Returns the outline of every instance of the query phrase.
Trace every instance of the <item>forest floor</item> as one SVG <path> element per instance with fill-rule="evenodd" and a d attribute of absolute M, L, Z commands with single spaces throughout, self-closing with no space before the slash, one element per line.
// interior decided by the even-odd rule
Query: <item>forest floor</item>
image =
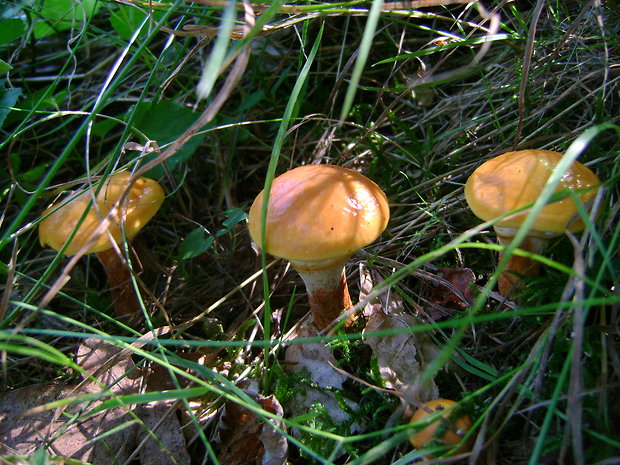
<path fill-rule="evenodd" d="M 613 1 L 518 2 L 404 1 L 302 1 L 261 3 L 216 1 L 62 0 L 10 1 L 0 5 L 0 150 L 5 160 L 0 167 L 0 266 L 3 290 L 0 305 L 1 386 L 0 391 L 0 463 L 73 463 L 368 464 L 448 463 L 495 464 L 620 464 L 620 297 L 619 290 L 620 58 L 620 11 Z M 356 317 L 353 326 L 319 329 L 313 324 L 304 283 L 286 260 L 264 254 L 248 235 L 247 214 L 256 196 L 280 174 L 306 164 L 333 164 L 356 170 L 380 186 L 389 201 L 390 219 L 380 238 L 351 256 L 345 268 Z M 478 165 L 503 153 L 528 149 L 554 150 L 589 167 L 602 181 L 585 204 L 572 194 L 584 229 L 554 236 L 536 255 L 515 249 L 527 231 L 509 246 L 498 246 L 493 224 L 475 217 L 465 200 L 464 185 Z M 73 256 L 42 246 L 38 229 L 51 207 L 85 192 L 85 199 L 122 170 L 158 181 L 166 195 L 160 209 L 134 238 L 125 228 L 111 257 L 130 273 L 114 285 L 100 260 L 80 246 Z M 541 265 L 540 273 L 522 277 L 521 285 L 504 296 L 496 289 L 503 257 L 528 256 Z M 455 400 L 450 416 L 410 422 L 414 412 L 434 397 Z M 435 439 L 414 449 L 409 438 L 432 423 L 439 427 Z M 446 445 L 440 438 L 451 432 L 459 446 Z M 135 295 L 123 311 L 118 302 Z M 552 190 L 539 197 L 549 202 Z"/>

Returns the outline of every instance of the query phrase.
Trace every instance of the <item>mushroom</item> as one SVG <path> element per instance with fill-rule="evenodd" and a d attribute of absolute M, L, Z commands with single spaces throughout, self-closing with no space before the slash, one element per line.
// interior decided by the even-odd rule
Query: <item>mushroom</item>
<path fill-rule="evenodd" d="M 491 159 L 479 166 L 468 179 L 465 186 L 465 197 L 473 213 L 482 220 L 489 221 L 524 207 L 536 201 L 555 167 L 563 157 L 561 153 L 545 150 L 520 150 L 506 153 Z M 542 208 L 527 236 L 519 247 L 523 250 L 539 254 L 543 251 L 549 239 L 564 233 L 567 229 L 573 232 L 580 231 L 584 226 L 577 212 L 577 206 L 571 195 L 563 199 L 548 204 Z M 574 162 L 564 174 L 557 188 L 558 192 L 566 189 L 575 190 L 582 203 L 588 205 L 596 194 L 600 180 L 590 169 L 578 162 Z M 505 297 L 522 276 L 537 275 L 540 271 L 540 263 L 526 257 L 512 255 L 505 269 L 499 277 L 498 286 L 500 294 Z M 507 246 L 512 240 L 529 213 L 529 209 L 525 209 L 508 216 L 493 225 L 500 245 Z M 504 255 L 500 253 L 500 262 Z"/>
<path fill-rule="evenodd" d="M 427 417 L 438 412 L 444 412 L 440 414 L 436 414 L 434 419 L 425 427 L 416 431 L 409 439 L 412 445 L 417 449 L 423 449 L 429 446 L 441 445 L 450 446 L 454 446 L 460 444 L 465 436 L 472 426 L 471 418 L 468 415 L 460 413 L 456 402 L 452 400 L 440 398 L 429 401 L 423 404 L 415 412 L 410 420 L 410 424 L 417 424 L 422 422 Z M 453 453 L 460 454 L 470 451 L 470 444 L 466 442 L 457 450 Z"/>
<path fill-rule="evenodd" d="M 131 282 L 131 272 L 124 261 L 117 255 L 110 238 L 117 244 L 121 243 L 124 236 L 130 241 L 156 213 L 163 203 L 164 191 L 156 181 L 141 177 L 132 184 L 125 200 L 121 202 L 106 232 L 98 237 L 93 237 L 96 229 L 128 188 L 131 176 L 129 172 L 123 171 L 108 177 L 104 182 L 95 198 L 96 206 L 90 204 L 94 192 L 86 191 L 62 205 L 52 205 L 43 212 L 39 228 L 40 245 L 61 251 L 75 230 L 74 235 L 63 251 L 64 255 L 73 256 L 92 239 L 86 254 L 96 253 L 105 271 L 112 296 L 116 317 L 122 317 L 139 311 L 139 301 Z M 87 207 L 88 209 L 81 224 L 76 228 Z"/>
<path fill-rule="evenodd" d="M 372 181 L 354 170 L 332 165 L 306 165 L 291 170 L 274 179 L 270 192 L 266 221 L 264 246 L 267 253 L 288 260 L 301 276 L 307 288 L 312 316 L 318 329 L 323 329 L 333 322 L 343 310 L 351 308 L 351 301 L 344 272 L 344 265 L 354 252 L 375 241 L 384 230 L 389 219 L 389 208 L 385 193 Z M 262 245 L 261 220 L 264 190 L 256 198 L 250 210 L 248 223 L 250 235 L 256 244 Z"/>

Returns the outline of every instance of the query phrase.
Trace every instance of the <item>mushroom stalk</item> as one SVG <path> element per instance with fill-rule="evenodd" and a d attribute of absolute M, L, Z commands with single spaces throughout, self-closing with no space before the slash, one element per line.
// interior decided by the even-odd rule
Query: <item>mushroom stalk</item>
<path fill-rule="evenodd" d="M 505 297 L 512 291 L 522 289 L 523 285 L 522 277 L 540 275 L 542 268 L 541 263 L 528 257 L 513 254 L 509 259 L 503 271 L 500 275 L 498 281 L 498 290 L 500 294 Z M 557 234 L 534 231 L 530 231 L 519 246 L 521 250 L 537 254 L 542 254 L 550 238 L 558 235 Z M 497 235 L 498 243 L 504 247 L 508 247 L 513 240 L 519 228 L 494 227 L 495 231 Z M 503 260 L 504 252 L 499 252 L 499 262 Z"/>
<path fill-rule="evenodd" d="M 341 315 L 343 310 L 348 310 L 353 306 L 348 289 L 344 267 L 345 260 L 340 260 L 318 267 L 314 264 L 296 261 L 291 263 L 301 277 L 307 289 L 310 307 L 315 326 L 320 330 L 325 328 Z M 349 318 L 346 323 L 350 323 L 353 318 Z"/>
<path fill-rule="evenodd" d="M 106 274 L 109 289 L 116 317 L 123 318 L 134 315 L 140 310 L 140 297 L 133 286 L 132 280 L 131 271 L 127 265 L 117 254 L 114 248 L 95 253 L 103 267 Z"/>

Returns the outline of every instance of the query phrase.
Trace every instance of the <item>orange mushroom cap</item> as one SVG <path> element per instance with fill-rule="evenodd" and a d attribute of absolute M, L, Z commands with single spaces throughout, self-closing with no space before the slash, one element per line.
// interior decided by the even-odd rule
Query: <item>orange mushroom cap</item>
<path fill-rule="evenodd" d="M 291 170 L 274 179 L 270 193 L 266 225 L 266 252 L 278 257 L 300 262 L 325 261 L 350 256 L 356 251 L 375 241 L 384 230 L 389 219 L 389 207 L 385 193 L 372 181 L 354 170 L 332 165 L 306 165 Z M 257 244 L 261 245 L 261 215 L 264 192 L 260 192 L 250 209 L 248 223 L 250 235 Z"/>
<path fill-rule="evenodd" d="M 488 221 L 530 204 L 536 201 L 554 169 L 564 155 L 560 153 L 546 150 L 522 150 L 503 154 L 487 161 L 477 168 L 466 182 L 465 189 L 466 199 L 473 213 L 482 220 Z M 574 232 L 583 229 L 583 223 L 578 217 L 576 204 L 572 198 L 567 197 L 544 206 L 533 225 L 533 230 L 554 233 L 563 233 L 567 228 Z M 583 189 L 601 184 L 598 178 L 589 168 L 576 161 L 563 175 L 556 191 Z M 496 223 L 495 227 L 519 228 L 530 210 L 524 210 Z M 596 195 L 597 187 L 578 194 L 582 202 L 587 204 Z"/>
<path fill-rule="evenodd" d="M 411 418 L 409 423 L 418 423 L 428 416 L 435 412 L 445 411 L 441 416 L 449 423 L 445 425 L 439 416 L 427 426 L 420 430 L 415 432 L 410 438 L 411 444 L 417 449 L 422 449 L 431 445 L 433 441 L 446 445 L 458 445 L 462 440 L 464 435 L 471 429 L 472 425 L 471 418 L 467 415 L 460 414 L 454 407 L 457 403 L 455 401 L 440 398 L 429 401 L 423 404 L 425 408 L 421 408 L 417 409 Z M 469 444 L 464 444 L 456 453 L 463 453 L 469 451 Z"/>
<path fill-rule="evenodd" d="M 90 208 L 71 242 L 64 251 L 64 255 L 73 255 L 90 240 L 95 230 L 127 188 L 131 174 L 124 171 L 108 177 L 96 198 L 97 208 L 89 204 L 92 197 L 90 192 L 84 192 L 60 207 L 53 205 L 45 210 L 42 215 L 43 218 L 39 225 L 39 238 L 42 246 L 49 246 L 57 251 L 61 249 L 75 229 L 86 208 Z M 155 214 L 161 206 L 165 195 L 163 189 L 156 181 L 146 178 L 139 178 L 132 186 L 128 195 L 126 204 L 123 203 L 108 228 L 108 232 L 116 243 L 120 243 L 123 237 L 122 226 L 127 239 L 132 239 Z M 108 234 L 101 234 L 86 253 L 101 252 L 112 247 Z"/>

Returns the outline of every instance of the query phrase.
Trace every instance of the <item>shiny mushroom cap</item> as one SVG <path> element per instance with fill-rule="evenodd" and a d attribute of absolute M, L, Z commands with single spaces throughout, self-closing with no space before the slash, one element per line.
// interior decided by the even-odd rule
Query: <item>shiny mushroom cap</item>
<path fill-rule="evenodd" d="M 349 257 L 356 251 L 376 240 L 384 230 L 389 219 L 389 209 L 386 195 L 374 182 L 354 170 L 332 165 L 306 165 L 289 171 L 274 179 L 270 194 L 266 225 L 266 252 L 293 262 L 317 262 Z M 249 233 L 256 244 L 261 245 L 261 214 L 264 191 L 254 201 L 249 214 Z"/>
<path fill-rule="evenodd" d="M 139 178 L 132 186 L 127 198 L 127 202 L 122 205 L 107 230 L 116 243 L 121 243 L 123 236 L 121 222 L 127 239 L 132 239 L 155 214 L 162 205 L 164 198 L 164 192 L 161 186 L 156 181 L 146 178 Z M 61 206 L 53 205 L 45 210 L 42 215 L 43 219 L 39 225 L 39 236 L 41 245 L 50 247 L 59 251 L 73 232 L 89 204 L 92 195 L 88 191 L 83 193 Z M 126 189 L 130 178 L 130 173 L 124 171 L 111 176 L 106 179 L 96 198 L 97 208 L 91 205 L 85 218 L 72 240 L 64 252 L 65 255 L 73 255 L 86 243 L 90 240 L 95 230 Z M 106 250 L 112 247 L 108 234 L 101 234 L 86 253 L 94 253 Z"/>
<path fill-rule="evenodd" d="M 466 200 L 474 214 L 484 221 L 488 221 L 530 204 L 536 201 L 554 169 L 564 155 L 560 153 L 546 150 L 522 150 L 503 154 L 487 161 L 477 168 L 466 182 L 465 189 Z M 542 209 L 533 226 L 533 230 L 554 233 L 563 233 L 567 228 L 574 232 L 583 229 L 583 222 L 578 219 L 577 206 L 572 198 L 567 197 L 561 200 L 548 204 Z M 591 170 L 579 162 L 575 162 L 564 174 L 556 191 L 582 189 L 598 185 L 600 180 Z M 530 210 L 524 210 L 495 224 L 496 227 L 519 228 Z M 578 193 L 582 202 L 587 204 L 596 194 L 597 188 Z"/>
<path fill-rule="evenodd" d="M 432 422 L 422 429 L 417 431 L 409 438 L 412 445 L 417 449 L 423 449 L 426 447 L 436 445 L 445 445 L 447 446 L 459 444 L 472 426 L 471 418 L 467 415 L 458 412 L 457 402 L 444 398 L 432 400 L 424 403 L 422 408 L 417 409 L 411 418 L 409 423 L 416 423 L 420 422 L 425 418 L 435 412 L 445 412 L 440 415 L 448 422 L 448 426 L 440 420 L 439 416 Z M 470 444 L 466 443 L 457 451 L 458 454 L 467 452 L 470 448 Z"/>

